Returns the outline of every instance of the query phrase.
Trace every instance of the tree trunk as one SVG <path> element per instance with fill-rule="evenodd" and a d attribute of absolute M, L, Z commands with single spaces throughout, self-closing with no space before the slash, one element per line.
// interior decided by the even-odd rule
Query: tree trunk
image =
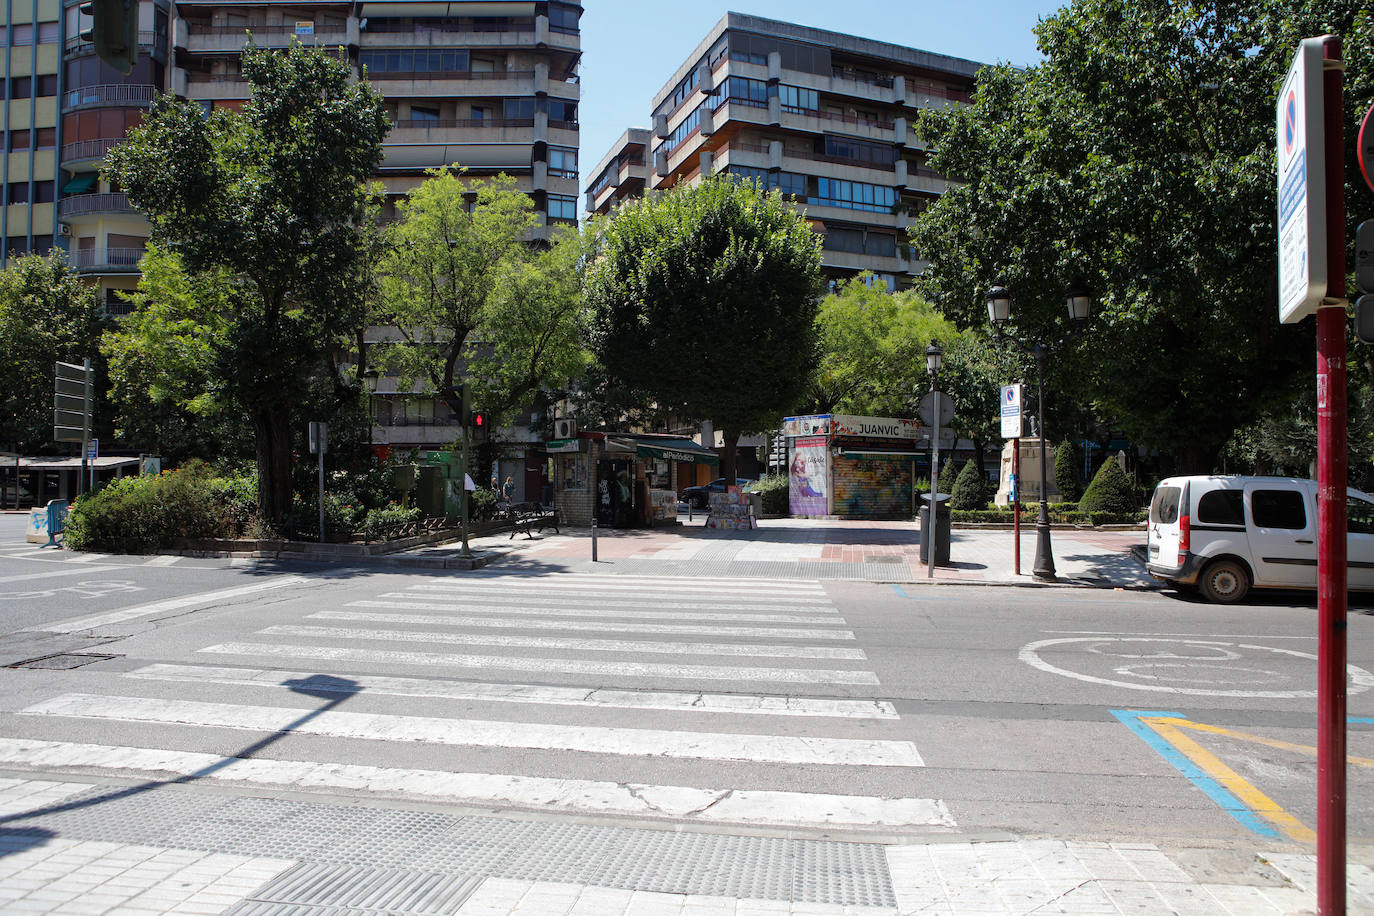
<path fill-rule="evenodd" d="M 275 528 L 284 522 L 292 501 L 291 478 L 291 438 L 289 406 L 283 402 L 256 406 L 252 411 L 251 420 L 255 437 L 256 460 L 259 480 L 258 493 L 259 512 L 264 522 Z"/>
<path fill-rule="evenodd" d="M 739 430 L 723 429 L 722 434 L 724 445 L 724 453 L 721 459 L 721 472 L 727 487 L 733 485 L 738 476 L 736 472 L 737 462 L 737 445 L 740 435 Z"/>

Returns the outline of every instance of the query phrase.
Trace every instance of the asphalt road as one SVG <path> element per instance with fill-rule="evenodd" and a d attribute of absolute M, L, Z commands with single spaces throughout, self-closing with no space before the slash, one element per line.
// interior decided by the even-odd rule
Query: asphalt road
<path fill-rule="evenodd" d="M 1266 598 L 1229 610 L 1160 593 L 979 587 L 648 579 L 516 572 L 404 573 L 322 566 L 227 568 L 221 560 L 152 565 L 144 558 L 13 557 L 0 558 L 0 652 L 0 708 L 0 772 L 69 774 L 110 781 L 176 771 L 207 783 L 269 785 L 295 791 L 641 820 L 710 820 L 815 832 L 840 827 L 887 836 L 938 833 L 1247 841 L 1275 820 L 1237 818 L 1176 764 L 1177 747 L 1199 748 L 1301 827 L 1315 827 L 1315 609 L 1306 596 Z M 1349 813 L 1351 843 L 1374 843 L 1374 722 L 1352 723 Z M 1350 618 L 1350 716 L 1374 720 L 1374 617 L 1359 609 Z M 1168 715 L 1173 725 L 1143 726 L 1132 711 Z M 259 773 L 223 764 L 251 757 Z M 369 769 L 336 779 L 340 764 Z"/>

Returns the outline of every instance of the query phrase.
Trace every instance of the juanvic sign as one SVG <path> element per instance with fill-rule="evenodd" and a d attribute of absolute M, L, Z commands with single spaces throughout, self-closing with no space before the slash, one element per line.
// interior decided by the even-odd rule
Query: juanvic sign
<path fill-rule="evenodd" d="M 920 438 L 922 425 L 917 420 L 881 417 L 834 415 L 831 421 L 832 437 L 853 437 L 886 438 L 912 440 Z"/>

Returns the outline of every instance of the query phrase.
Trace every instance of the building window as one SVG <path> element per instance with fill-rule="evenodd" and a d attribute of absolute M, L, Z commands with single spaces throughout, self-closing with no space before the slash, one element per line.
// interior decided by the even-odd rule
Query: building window
<path fill-rule="evenodd" d="M 866 183 L 824 178 L 819 178 L 818 183 L 818 193 L 813 202 L 830 206 L 873 212 L 893 212 L 896 197 L 894 188 Z"/>
<path fill-rule="evenodd" d="M 35 183 L 35 190 L 34 203 L 52 203 L 55 199 L 55 183 L 50 181 Z"/>
<path fill-rule="evenodd" d="M 577 153 L 576 149 L 551 147 L 548 154 L 548 174 L 553 177 L 572 178 L 577 178 Z"/>
<path fill-rule="evenodd" d="M 41 127 L 35 129 L 35 149 L 50 149 L 56 146 L 56 127 Z"/>
<path fill-rule="evenodd" d="M 23 76 L 19 77 L 12 77 L 10 81 L 10 97 L 13 99 L 27 99 L 31 97 L 32 85 L 32 78 L 28 76 Z"/>
<path fill-rule="evenodd" d="M 547 195 L 547 214 L 550 219 L 576 220 L 576 197 L 560 195 Z"/>
<path fill-rule="evenodd" d="M 719 90 L 717 105 L 727 102 L 736 102 L 755 107 L 767 108 L 768 102 L 768 85 L 763 81 L 741 77 L 733 76 L 728 78 Z"/>
<path fill-rule="evenodd" d="M 533 119 L 536 111 L 536 100 L 531 98 L 504 99 L 503 108 L 503 117 L 507 120 L 514 120 L 521 119 L 526 120 Z"/>
<path fill-rule="evenodd" d="M 575 124 L 577 120 L 577 106 L 575 102 L 555 99 L 550 99 L 548 103 L 549 121 L 563 122 L 565 124 Z"/>
<path fill-rule="evenodd" d="M 772 172 L 767 169 L 734 165 L 727 167 L 726 173 L 756 183 L 762 188 L 770 190 L 776 189 L 787 195 L 803 201 L 806 199 L 806 176 L 798 173 L 786 172 Z"/>
<path fill-rule="evenodd" d="M 29 244 L 27 236 L 15 236 L 6 238 L 5 243 L 5 252 L 7 256 L 17 256 L 29 253 Z"/>
<path fill-rule="evenodd" d="M 701 108 L 699 105 L 665 140 L 664 145 L 669 152 L 677 148 L 692 134 L 698 130 L 700 124 Z"/>
<path fill-rule="evenodd" d="M 36 76 L 36 95 L 39 97 L 47 97 L 57 95 L 58 87 L 58 78 L 56 74 L 49 74 Z"/>
<path fill-rule="evenodd" d="M 827 231 L 823 244 L 824 249 L 871 256 L 892 258 L 896 257 L 896 237 L 890 234 L 850 228 L 830 227 Z"/>
<path fill-rule="evenodd" d="M 778 94 L 783 110 L 792 113 L 799 113 L 814 112 L 819 110 L 819 96 L 816 90 L 781 84 L 778 88 Z"/>
<path fill-rule="evenodd" d="M 16 130 L 11 130 L 8 136 L 10 150 L 25 150 L 30 148 L 30 133 L 28 127 Z"/>
<path fill-rule="evenodd" d="M 548 8 L 549 23 L 551 31 L 567 34 L 578 34 L 580 10 L 574 6 L 550 1 Z"/>
<path fill-rule="evenodd" d="M 369 50 L 360 52 L 359 61 L 371 77 L 385 78 L 389 76 L 408 74 L 436 74 L 469 72 L 470 58 L 467 51 L 449 50 L 445 51 L 409 50 L 399 50 L 375 51 Z"/>
<path fill-rule="evenodd" d="M 438 107 L 428 107 L 411 105 L 409 111 L 410 120 L 413 122 L 438 122 L 440 114 Z"/>
<path fill-rule="evenodd" d="M 894 166 L 897 158 L 897 149 L 889 144 L 884 144 L 831 135 L 825 135 L 824 140 L 824 153 L 829 156 L 851 160 L 856 163 L 890 169 Z"/>
<path fill-rule="evenodd" d="M 39 23 L 38 34 L 38 40 L 39 44 L 56 44 L 59 40 L 59 24 L 56 22 Z"/>
<path fill-rule="evenodd" d="M 33 239 L 32 251 L 36 253 L 46 253 L 52 250 L 54 246 L 54 240 L 51 234 L 35 235 Z"/>
<path fill-rule="evenodd" d="M 8 204 L 21 204 L 29 202 L 29 191 L 27 182 L 17 182 L 8 185 L 6 191 L 6 198 L 5 202 Z"/>
<path fill-rule="evenodd" d="M 10 34 L 10 46 L 31 46 L 34 42 L 34 28 L 32 24 L 11 25 Z"/>

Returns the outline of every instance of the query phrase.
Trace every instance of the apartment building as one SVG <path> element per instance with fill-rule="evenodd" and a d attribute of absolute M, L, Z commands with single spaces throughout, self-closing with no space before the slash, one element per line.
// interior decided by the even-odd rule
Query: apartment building
<path fill-rule="evenodd" d="M 363 0 L 138 0 L 139 58 L 131 73 L 123 74 L 96 58 L 92 44 L 79 37 L 91 24 L 77 0 L 8 0 L 3 24 L 6 174 L 0 228 L 6 254 L 66 248 L 72 266 L 98 283 L 108 311 L 128 310 L 117 293 L 137 287 L 139 262 L 149 235 L 148 225 L 120 190 L 99 178 L 104 157 L 164 91 L 197 101 L 207 110 L 241 107 L 250 95 L 240 73 L 240 54 L 249 40 L 262 47 L 286 47 L 292 40 L 341 52 L 382 93 L 392 123 L 379 173 L 389 198 L 382 218 L 395 217 L 395 201 L 424 179 L 426 169 L 457 163 L 473 178 L 509 173 L 533 200 L 540 220 L 531 241 L 547 239 L 559 224 L 575 225 L 578 206 L 580 3 L 554 0 L 403 2 Z M 376 442 L 408 447 L 447 443 L 458 435 L 445 410 L 416 392 L 397 392 L 391 380 L 381 379 L 375 396 Z"/>
<path fill-rule="evenodd" d="M 835 280 L 869 269 L 894 288 L 907 285 L 926 265 L 907 243 L 905 231 L 915 217 L 947 188 L 948 182 L 926 165 L 926 148 L 910 126 L 918 109 L 969 103 L 980 63 L 863 38 L 731 12 L 724 16 L 653 98 L 646 188 L 665 189 L 721 172 L 752 179 L 792 197 L 825 236 L 823 270 Z M 606 212 L 634 191 L 620 192 L 621 156 L 634 153 L 629 131 L 595 170 L 585 198 L 588 213 Z"/>

